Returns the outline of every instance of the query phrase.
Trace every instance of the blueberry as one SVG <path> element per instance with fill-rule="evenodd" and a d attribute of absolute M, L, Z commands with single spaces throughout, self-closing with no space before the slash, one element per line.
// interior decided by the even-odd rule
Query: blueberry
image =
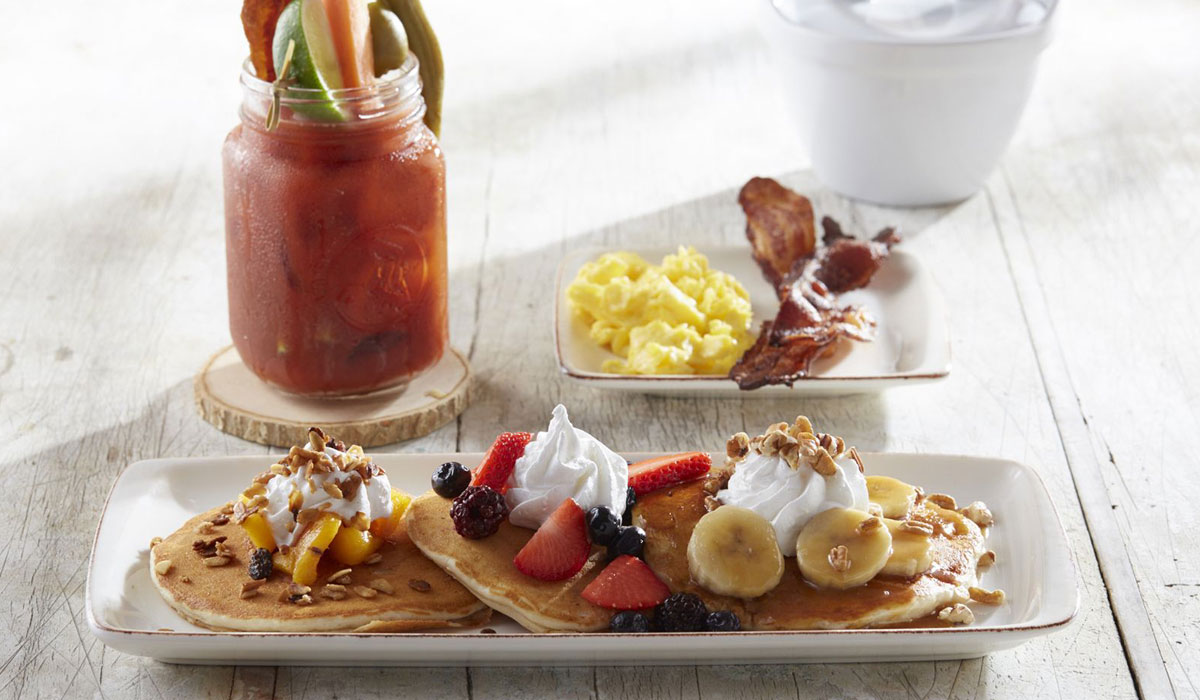
<path fill-rule="evenodd" d="M 614 542 L 619 533 L 620 523 L 616 515 L 606 506 L 600 505 L 592 508 L 587 512 L 586 519 L 589 536 L 593 545 L 608 546 Z"/>
<path fill-rule="evenodd" d="M 617 613 L 611 618 L 610 625 L 610 631 L 616 633 L 640 633 L 647 632 L 649 628 L 649 622 L 645 615 L 632 611 L 623 611 Z"/>
<path fill-rule="evenodd" d="M 442 464 L 435 471 L 431 479 L 433 490 L 439 495 L 445 498 L 452 499 L 458 496 L 469 486 L 471 479 L 471 472 L 460 463 L 451 461 Z"/>
<path fill-rule="evenodd" d="M 726 632 L 737 631 L 741 629 L 740 620 L 736 614 L 730 611 L 716 611 L 708 614 L 705 620 L 705 629 L 709 631 L 720 632 Z"/>
<path fill-rule="evenodd" d="M 622 524 L 627 526 L 632 524 L 632 516 L 633 508 L 636 503 L 636 493 L 632 487 L 627 487 L 627 497 L 625 510 L 622 519 Z"/>
<path fill-rule="evenodd" d="M 646 535 L 644 530 L 638 527 L 630 526 L 623 526 L 619 530 L 614 541 L 609 546 L 609 553 L 610 559 L 622 555 L 627 555 L 642 558 Z"/>

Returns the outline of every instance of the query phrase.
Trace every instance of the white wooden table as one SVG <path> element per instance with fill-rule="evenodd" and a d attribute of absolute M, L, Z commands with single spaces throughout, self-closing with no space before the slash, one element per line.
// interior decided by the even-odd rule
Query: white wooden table
<path fill-rule="evenodd" d="M 236 0 L 0 4 L 0 395 L 1 540 L 0 696 L 507 698 L 539 694 L 566 698 L 821 697 L 1196 697 L 1200 680 L 1200 555 L 1197 551 L 1200 412 L 1200 49 L 1200 5 L 1182 0 L 1068 2 L 1021 130 L 986 190 L 956 207 L 904 212 L 854 204 L 819 187 L 794 141 L 747 0 L 487 3 L 427 0 L 447 54 L 448 98 L 443 140 L 449 163 L 453 342 L 468 352 L 479 377 L 478 398 L 457 423 L 392 451 L 481 450 L 501 427 L 542 425 L 555 401 L 568 403 L 577 422 L 624 451 L 694 448 L 697 440 L 757 427 L 801 411 L 865 449 L 964 453 L 1008 457 L 1034 464 L 1050 486 L 1072 542 L 1081 578 L 1082 610 L 1070 629 L 1010 651 L 964 662 L 754 667 L 361 670 L 172 666 L 111 652 L 89 636 L 82 611 L 86 561 L 101 502 L 117 472 L 133 460 L 164 456 L 254 454 L 266 449 L 222 435 L 194 415 L 190 377 L 210 353 L 227 342 L 219 149 L 239 101 L 236 69 L 244 52 Z M 579 245 L 743 240 L 735 189 L 754 174 L 778 176 L 860 230 L 899 222 L 909 234 L 906 245 L 932 268 L 950 306 L 956 367 L 947 382 L 877 396 L 805 401 L 671 400 L 594 393 L 565 384 L 554 368 L 550 332 L 551 275 L 562 252 Z"/>

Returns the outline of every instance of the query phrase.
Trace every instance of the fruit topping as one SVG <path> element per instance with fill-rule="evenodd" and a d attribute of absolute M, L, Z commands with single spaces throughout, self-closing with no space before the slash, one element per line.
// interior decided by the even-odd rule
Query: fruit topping
<path fill-rule="evenodd" d="M 646 533 L 642 528 L 633 526 L 622 526 L 613 542 L 609 546 L 608 552 L 611 559 L 621 555 L 626 555 L 641 558 L 643 553 L 646 537 Z"/>
<path fill-rule="evenodd" d="M 642 560 L 629 556 L 618 556 L 580 593 L 584 599 L 600 607 L 617 610 L 640 610 L 653 607 L 666 599 L 670 593 L 669 589 Z"/>
<path fill-rule="evenodd" d="M 488 450 L 476 471 L 471 486 L 486 486 L 502 493 L 507 489 L 507 483 L 513 471 L 516 462 L 524 453 L 525 448 L 534 437 L 530 432 L 507 432 L 499 435 Z"/>
<path fill-rule="evenodd" d="M 263 548 L 258 548 L 252 551 L 248 568 L 248 573 L 250 578 L 256 580 L 262 580 L 268 578 L 272 572 L 273 568 L 272 554 L 270 550 Z"/>
<path fill-rule="evenodd" d="M 372 535 L 369 531 L 360 530 L 354 527 L 342 527 L 329 545 L 329 553 L 340 563 L 351 566 L 359 564 L 380 549 L 384 542 L 383 538 Z"/>
<path fill-rule="evenodd" d="M 377 1 L 367 5 L 369 15 L 373 52 L 374 71 L 376 78 L 402 66 L 408 55 L 408 40 L 404 25 L 396 14 Z"/>
<path fill-rule="evenodd" d="M 625 510 L 622 515 L 622 524 L 627 526 L 632 524 L 632 516 L 634 507 L 637 501 L 637 495 L 632 487 L 627 487 L 626 496 L 626 505 Z"/>
<path fill-rule="evenodd" d="M 655 608 L 654 618 L 656 630 L 664 632 L 680 632 L 703 631 L 709 613 L 703 601 L 695 595 L 686 593 L 676 593 L 668 597 Z"/>
<path fill-rule="evenodd" d="M 621 525 L 620 521 L 609 507 L 601 505 L 591 508 L 587 513 L 586 518 L 588 533 L 592 543 L 601 546 L 608 546 L 616 540 Z"/>
<path fill-rule="evenodd" d="M 879 505 L 885 518 L 904 519 L 916 502 L 918 493 L 916 487 L 891 477 L 876 475 L 866 476 L 866 483 L 870 502 Z"/>
<path fill-rule="evenodd" d="M 880 572 L 884 574 L 908 578 L 915 576 L 928 570 L 933 564 L 933 549 L 930 537 L 932 531 L 927 532 L 920 526 L 924 524 L 919 521 L 902 521 L 885 518 L 883 520 L 892 537 L 892 550 Z"/>
<path fill-rule="evenodd" d="M 892 552 L 892 536 L 890 530 L 880 518 L 858 510 L 846 508 L 832 508 L 815 516 L 805 524 L 797 539 L 797 560 L 802 576 L 811 583 L 821 588 L 848 589 L 867 583 L 885 566 Z"/>
<path fill-rule="evenodd" d="M 244 0 L 241 16 L 244 31 L 250 47 L 250 59 L 258 78 L 265 81 L 274 81 L 276 77 L 272 60 L 272 39 L 275 34 L 278 20 L 289 0 Z"/>
<path fill-rule="evenodd" d="M 470 486 L 452 501 L 450 513 L 456 532 L 467 539 L 480 539 L 494 534 L 508 514 L 508 507 L 502 494 L 488 486 Z"/>
<path fill-rule="evenodd" d="M 749 509 L 734 506 L 725 505 L 705 514 L 697 523 L 686 548 L 690 574 L 694 580 L 705 588 L 715 593 L 748 599 L 765 594 L 778 585 L 784 572 L 784 560 L 779 548 L 773 526 L 764 517 Z"/>
<path fill-rule="evenodd" d="M 524 574 L 543 581 L 555 581 L 567 579 L 579 572 L 587 560 L 591 546 L 588 540 L 584 512 L 573 499 L 567 499 L 551 514 L 514 558 L 514 566 Z"/>
<path fill-rule="evenodd" d="M 615 614 L 610 621 L 610 631 L 614 633 L 643 633 L 649 631 L 649 620 L 644 614 L 634 611 L 622 611 Z"/>
<path fill-rule="evenodd" d="M 709 614 L 705 621 L 705 630 L 715 632 L 726 632 L 739 631 L 741 628 L 740 620 L 736 614 L 731 611 L 716 611 Z"/>
<path fill-rule="evenodd" d="M 316 581 L 318 564 L 322 556 L 342 527 L 342 520 L 338 515 L 328 513 L 320 516 L 305 529 L 295 544 L 289 548 L 286 554 L 281 551 L 275 554 L 274 559 L 275 566 L 291 574 L 294 583 L 307 586 Z"/>
<path fill-rule="evenodd" d="M 471 484 L 471 472 L 460 463 L 452 461 L 441 464 L 431 476 L 432 488 L 436 493 L 444 498 L 453 499 L 463 492 Z"/>
<path fill-rule="evenodd" d="M 369 532 L 375 537 L 390 540 L 399 530 L 405 514 L 412 500 L 411 496 L 400 489 L 392 488 L 390 494 L 392 509 L 391 515 L 385 517 L 377 518 L 370 523 Z"/>
<path fill-rule="evenodd" d="M 711 467 L 711 460 L 708 454 L 701 452 L 691 452 L 654 458 L 635 463 L 629 467 L 629 485 L 638 496 L 666 487 L 692 480 L 707 474 Z"/>

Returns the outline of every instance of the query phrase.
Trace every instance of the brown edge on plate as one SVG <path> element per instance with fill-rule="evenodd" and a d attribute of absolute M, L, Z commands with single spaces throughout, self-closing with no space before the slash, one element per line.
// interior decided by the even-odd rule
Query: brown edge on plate
<path fill-rule="evenodd" d="M 558 638 L 587 638 L 604 635 L 608 638 L 658 638 L 705 637 L 719 635 L 724 638 L 751 636 L 812 636 L 880 634 L 886 635 L 905 634 L 938 635 L 980 632 L 1028 632 L 1066 627 L 1076 618 L 1079 607 L 1079 589 L 1078 568 L 1057 508 L 1039 473 L 1031 467 L 1015 460 L 1005 460 L 1018 464 L 1032 474 L 1049 502 L 1059 534 L 1068 545 L 1069 561 L 1075 593 L 1075 603 L 1069 615 L 1060 620 L 1046 623 L 1025 625 L 933 628 L 874 628 L 831 630 L 793 630 L 771 631 L 644 633 L 628 634 L 596 632 L 498 633 L 478 636 L 501 639 L 537 637 Z M 392 633 L 332 632 L 189 632 L 116 628 L 102 624 L 95 617 L 91 595 L 91 583 L 96 548 L 112 496 L 131 464 L 126 466 L 114 481 L 108 492 L 97 525 L 88 559 L 88 569 L 85 581 L 85 610 L 87 623 L 94 636 L 98 630 L 110 634 L 179 637 L 212 637 L 231 636 L 267 639 L 285 637 L 320 638 L 339 637 L 383 638 L 390 637 L 443 639 L 451 635 L 423 632 Z M 976 456 L 956 454 L 920 455 L 920 456 L 971 459 L 982 459 Z M 461 456 L 482 457 L 482 453 L 445 453 Z M 864 453 L 868 458 L 873 454 L 919 454 L 915 453 Z"/>
<path fill-rule="evenodd" d="M 563 355 L 560 322 L 560 306 L 565 295 L 564 280 L 568 258 L 564 257 L 559 264 L 556 278 L 552 320 L 556 359 L 561 375 L 583 382 L 601 384 L 616 380 L 650 383 L 662 381 L 681 382 L 713 382 L 723 380 L 734 382 L 726 375 L 643 375 L 608 373 L 577 370 L 567 365 Z M 943 379 L 949 375 L 953 359 L 951 339 L 948 332 L 945 339 L 946 369 L 936 372 L 920 373 L 844 376 L 835 377 L 825 376 L 807 376 L 799 378 L 792 384 L 832 382 L 894 381 L 900 383 L 924 383 Z M 594 247 L 572 252 L 582 255 L 604 253 L 603 249 Z M 943 306 L 941 312 L 945 327 L 949 328 L 948 314 Z M 726 245 L 716 246 L 735 250 L 738 246 Z M 744 390 L 748 393 L 758 389 Z"/>
<path fill-rule="evenodd" d="M 424 436 L 448 423 L 462 413 L 470 402 L 473 373 L 465 356 L 453 347 L 447 348 L 461 364 L 465 371 L 462 377 L 446 395 L 424 406 L 391 415 L 360 421 L 325 422 L 317 420 L 302 423 L 260 414 L 233 406 L 215 397 L 208 389 L 207 375 L 215 360 L 234 347 L 229 345 L 214 353 L 195 376 L 193 382 L 193 397 L 197 412 L 204 420 L 223 432 L 264 445 L 286 447 L 305 442 L 308 426 L 318 423 L 328 432 L 349 443 L 372 447 Z"/>

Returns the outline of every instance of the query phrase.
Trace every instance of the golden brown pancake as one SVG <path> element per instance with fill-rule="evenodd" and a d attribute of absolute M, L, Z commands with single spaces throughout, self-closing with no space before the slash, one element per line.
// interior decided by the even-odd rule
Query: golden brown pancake
<path fill-rule="evenodd" d="M 199 626 L 221 630 L 298 632 L 337 631 L 391 632 L 483 624 L 490 615 L 490 609 L 418 551 L 402 527 L 379 551 L 383 559 L 377 564 L 352 566 L 351 586 L 364 586 L 376 579 L 385 579 L 394 592 L 366 598 L 347 590 L 344 599 L 335 600 L 319 595 L 329 575 L 344 567 L 323 557 L 317 582 L 311 588 L 312 605 L 299 605 L 281 599 L 292 579 L 277 570 L 263 583 L 254 597 L 241 598 L 242 585 L 251 580 L 248 575 L 249 553 L 254 548 L 244 529 L 231 521 L 214 527 L 211 533 L 199 534 L 197 527 L 222 515 L 219 507 L 195 517 L 150 550 L 151 577 L 163 597 L 182 617 Z M 223 536 L 236 557 L 225 566 L 209 567 L 192 547 L 194 542 Z M 166 575 L 156 573 L 155 565 L 167 559 L 172 563 Z"/>
<path fill-rule="evenodd" d="M 603 548 L 594 547 L 582 570 L 570 579 L 554 582 L 539 581 L 520 572 L 513 564 L 514 558 L 535 532 L 503 521 L 496 533 L 483 539 L 467 539 L 457 534 L 449 514 L 451 501 L 429 492 L 413 500 L 406 516 L 409 536 L 422 552 L 494 609 L 512 618 L 527 629 L 536 632 L 563 631 L 595 631 L 607 629 L 613 612 L 592 604 L 581 597 L 580 592 L 604 567 L 606 559 Z"/>
<path fill-rule="evenodd" d="M 778 587 L 756 599 L 744 600 L 713 594 L 691 581 L 686 551 L 693 528 L 706 511 L 703 479 L 650 493 L 638 499 L 633 512 L 634 523 L 647 531 L 644 558 L 652 570 L 675 592 L 690 592 L 702 598 L 710 610 L 732 610 L 739 616 L 744 630 L 839 629 L 887 625 L 921 619 L 948 605 L 968 601 L 967 587 L 977 585 L 977 563 L 984 550 L 980 528 L 956 513 L 924 501 L 912 517 L 934 525 L 933 564 L 929 571 L 910 579 L 878 576 L 861 587 L 847 590 L 819 589 L 804 581 L 794 558 L 785 559 L 785 573 Z"/>

